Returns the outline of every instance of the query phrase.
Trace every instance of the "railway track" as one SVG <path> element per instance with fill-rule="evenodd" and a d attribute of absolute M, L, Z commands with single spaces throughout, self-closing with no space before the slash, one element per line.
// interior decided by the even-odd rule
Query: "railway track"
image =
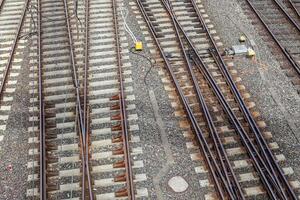
<path fill-rule="evenodd" d="M 7 121 L 9 117 L 17 83 L 18 78 L 22 64 L 22 60 L 24 56 L 24 51 L 27 40 L 26 35 L 29 29 L 30 15 L 27 8 L 28 8 L 29 1 L 6 1 L 2 0 L 0 6 L 0 24 L 1 28 L 0 33 L 0 54 L 0 69 L 1 73 L 0 80 L 0 124 L 0 142 L 3 140 L 6 130 Z"/>
<path fill-rule="evenodd" d="M 298 1 L 288 0 L 281 0 L 283 1 L 274 2 L 279 6 L 284 8 L 285 6 L 287 14 L 291 17 L 296 24 L 299 25 L 300 15 L 299 11 L 300 7 L 299 3 L 296 2 Z"/>
<path fill-rule="evenodd" d="M 30 37 L 31 107 L 29 120 L 31 125 L 27 130 L 32 134 L 28 141 L 30 145 L 28 168 L 29 169 L 27 199 L 148 199 L 148 188 L 144 184 L 147 180 L 143 159 L 143 149 L 140 145 L 138 118 L 136 109 L 128 41 L 124 28 L 124 21 L 121 14 L 124 10 L 123 0 L 72 1 L 42 0 L 9 1 L 4 0 L 0 1 L 0 33 L 1 52 L 0 69 L 2 73 L 0 91 L 0 141 L 2 140 L 21 66 L 25 45 Z M 190 0 L 184 2 L 163 0 L 137 0 L 133 7 L 139 16 L 138 20 L 149 42 L 150 51 L 162 67 L 160 73 L 186 139 L 191 158 L 197 167 L 195 168 L 201 187 L 207 188 L 206 199 L 296 199 L 299 194 L 299 183 L 291 178 L 293 170 L 285 165 L 285 159 L 260 116 L 235 71 L 231 62 L 221 55 L 222 44 L 200 3 Z M 264 3 L 249 3 L 256 11 L 269 28 L 274 41 L 281 46 L 280 60 L 284 69 L 288 69 L 294 84 L 298 86 L 300 82 L 295 74 L 299 72 L 299 27 L 299 4 L 295 1 L 284 1 L 272 0 L 273 6 L 266 9 Z M 287 34 L 287 38 L 282 36 L 282 31 Z M 287 68 L 286 59 L 290 62 Z"/>
<path fill-rule="evenodd" d="M 292 83 L 296 88 L 299 94 L 299 86 L 300 82 L 299 78 L 300 72 L 299 42 L 300 36 L 300 28 L 299 3 L 291 0 L 272 0 L 256 1 L 246 0 L 247 5 L 243 4 L 245 9 L 252 20 L 255 23 L 259 22 L 263 28 L 261 32 L 268 44 L 272 49 L 274 54 L 279 62 L 282 68 L 291 79 Z"/>
<path fill-rule="evenodd" d="M 196 1 L 181 2 L 157 1 L 150 0 L 144 1 L 137 0 L 137 5 L 133 6 L 137 15 L 143 15 L 145 22 L 139 22 L 144 25 L 145 32 L 149 28 L 152 39 L 154 50 L 154 54 L 160 54 L 158 59 L 165 68 L 161 72 L 168 89 L 175 108 L 175 114 L 186 116 L 186 121 L 181 118 L 180 126 L 186 130 L 185 135 L 194 138 L 186 145 L 193 150 L 200 148 L 202 155 L 193 153 L 191 157 L 197 162 L 204 160 L 210 176 L 210 181 L 200 181 L 200 185 L 214 187 L 214 192 L 208 193 L 205 198 L 227 199 L 263 198 L 278 199 L 297 199 L 295 191 L 286 177 L 289 173 L 289 169 L 282 169 L 277 163 L 285 156 L 276 153 L 277 144 L 271 141 L 271 135 L 265 129 L 265 125 L 253 111 L 254 104 L 248 100 L 249 96 L 244 90 L 244 86 L 239 83 L 238 77 L 232 77 L 231 73 L 235 73 L 234 70 L 227 70 L 232 64 L 226 62 L 220 54 L 221 43 L 214 41 L 219 40 L 211 26 L 206 25 L 209 20 L 203 18 L 204 10 L 199 10 Z M 202 164 L 195 170 L 202 175 L 205 171 Z M 180 102 L 175 100 L 180 98 Z"/>
<path fill-rule="evenodd" d="M 4 74 L 0 78 L 0 141 L 3 140 L 20 69 L 22 65 L 25 46 L 30 37 L 30 86 L 31 104 L 29 121 L 31 125 L 28 129 L 31 135 L 28 141 L 30 145 L 28 168 L 29 169 L 27 199 L 148 199 L 147 177 L 143 159 L 143 148 L 139 145 L 140 138 L 130 59 L 128 39 L 125 33 L 123 16 L 124 6 L 122 0 L 73 1 L 43 0 L 0 0 L 0 71 Z M 194 0 L 183 1 L 167 0 L 137 0 L 131 3 L 149 43 L 150 51 L 162 67 L 159 72 L 165 85 L 187 143 L 187 148 L 194 163 L 201 187 L 207 189 L 205 199 L 295 199 L 299 198 L 299 182 L 292 178 L 293 170 L 285 165 L 285 158 L 256 110 L 255 106 L 236 73 L 230 60 L 221 56 L 222 44 L 201 4 Z M 270 0 L 256 1 L 246 0 L 269 34 L 273 40 L 269 42 L 281 64 L 299 90 L 299 33 L 300 29 L 299 2 L 292 0 Z"/>
<path fill-rule="evenodd" d="M 126 197 L 132 199 L 148 196 L 147 188 L 139 186 L 139 182 L 146 181 L 146 176 L 143 172 L 142 149 L 138 144 L 139 138 L 137 134 L 139 130 L 136 119 L 133 90 L 131 84 L 132 80 L 126 40 L 122 25 L 122 21 L 117 13 L 122 5 L 122 1 L 95 1 L 91 2 L 89 0 L 82 2 L 60 1 L 38 1 L 36 6 L 40 12 L 35 16 L 37 20 L 38 34 L 32 38 L 31 53 L 32 91 L 31 89 L 32 115 L 30 119 L 32 125 L 29 129 L 33 137 L 28 139 L 32 147 L 29 151 L 31 160 L 28 164 L 29 171 L 27 197 L 45 199 L 110 199 Z"/>

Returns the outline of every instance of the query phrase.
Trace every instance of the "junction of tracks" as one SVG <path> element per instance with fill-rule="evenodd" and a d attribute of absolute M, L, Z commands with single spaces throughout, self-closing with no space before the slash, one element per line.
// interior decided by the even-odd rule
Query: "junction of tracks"
<path fill-rule="evenodd" d="M 168 0 L 0 0 L 0 185 L 0 199 L 141 199 L 280 199 L 287 200 L 300 198 L 300 21 L 300 2 L 296 0 L 186 0 L 182 1 Z"/>

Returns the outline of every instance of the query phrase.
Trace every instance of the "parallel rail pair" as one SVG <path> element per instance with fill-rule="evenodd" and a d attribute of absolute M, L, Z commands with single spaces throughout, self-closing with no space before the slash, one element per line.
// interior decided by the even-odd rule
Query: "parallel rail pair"
<path fill-rule="evenodd" d="M 266 30 L 270 35 L 272 39 L 276 44 L 279 48 L 285 57 L 296 72 L 299 76 L 300 74 L 300 66 L 296 59 L 294 57 L 288 50 L 288 47 L 284 45 L 278 37 L 278 34 L 274 33 L 274 29 L 271 28 L 269 23 L 264 18 L 262 13 L 255 7 L 254 3 L 250 0 L 246 0 L 247 3 L 255 14 Z M 292 0 L 284 0 L 283 2 L 287 1 L 287 2 L 291 7 L 292 13 L 293 13 L 295 17 L 292 17 L 290 12 L 286 10 L 286 9 L 282 3 L 277 0 L 272 0 L 272 1 L 277 7 L 282 14 L 287 20 L 287 21 L 298 33 L 299 36 L 300 32 L 300 18 L 299 11 L 295 5 Z M 300 41 L 296 41 L 294 42 L 298 42 Z"/>

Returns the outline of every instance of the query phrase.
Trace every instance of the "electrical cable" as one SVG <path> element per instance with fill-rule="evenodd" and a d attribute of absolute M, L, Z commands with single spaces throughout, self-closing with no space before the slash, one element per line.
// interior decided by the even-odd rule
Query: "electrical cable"
<path fill-rule="evenodd" d="M 131 47 L 130 50 L 130 52 L 134 54 L 144 58 L 149 62 L 151 66 L 150 67 L 147 71 L 143 79 L 143 80 L 145 84 L 146 85 L 148 86 L 147 82 L 146 78 L 147 80 L 147 77 L 151 71 L 154 66 L 155 66 L 156 62 L 156 60 L 148 57 L 142 54 L 136 52 L 134 47 Z"/>
<path fill-rule="evenodd" d="M 121 10 L 121 16 L 122 18 L 124 23 L 124 27 L 125 31 L 129 34 L 134 43 L 138 42 L 137 38 L 135 36 L 129 27 L 126 21 L 126 20 L 128 16 L 128 9 L 123 6 Z M 145 59 L 149 62 L 151 66 L 150 67 L 147 71 L 143 79 L 144 83 L 148 86 L 147 81 L 147 77 L 156 63 L 156 60 L 148 57 L 142 54 L 138 53 L 135 51 L 135 47 L 131 47 L 130 50 L 130 52 Z"/>
<path fill-rule="evenodd" d="M 124 28 L 126 31 L 131 37 L 135 44 L 138 40 L 137 39 L 129 27 L 126 21 L 128 15 L 128 11 L 127 8 L 123 7 L 122 6 L 121 15 L 121 16 L 123 20 L 124 24 Z M 123 11 L 125 11 L 125 15 L 124 17 Z"/>

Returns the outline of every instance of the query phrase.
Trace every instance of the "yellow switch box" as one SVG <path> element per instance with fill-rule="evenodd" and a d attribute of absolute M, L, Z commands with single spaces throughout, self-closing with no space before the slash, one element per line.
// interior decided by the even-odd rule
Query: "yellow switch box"
<path fill-rule="evenodd" d="M 247 52 L 247 56 L 250 57 L 256 56 L 255 55 L 255 51 L 253 49 L 249 48 Z"/>
<path fill-rule="evenodd" d="M 135 50 L 138 51 L 142 51 L 143 47 L 142 42 L 141 41 L 137 41 L 135 44 Z"/>
<path fill-rule="evenodd" d="M 239 39 L 240 42 L 245 42 L 246 41 L 246 37 L 243 35 L 241 35 Z"/>

